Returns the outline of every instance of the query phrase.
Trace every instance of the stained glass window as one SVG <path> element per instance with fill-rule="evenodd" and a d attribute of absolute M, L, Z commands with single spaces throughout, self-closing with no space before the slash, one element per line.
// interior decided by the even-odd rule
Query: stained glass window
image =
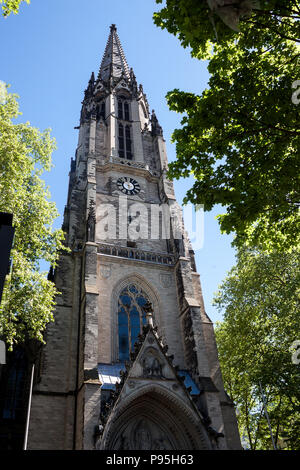
<path fill-rule="evenodd" d="M 134 350 L 134 345 L 138 338 L 138 336 L 142 331 L 142 326 L 147 324 L 145 313 L 142 307 L 146 304 L 149 300 L 145 292 L 139 287 L 133 284 L 130 284 L 123 289 L 119 297 L 118 306 L 118 324 L 119 346 L 119 360 L 122 362 L 129 359 L 130 353 Z"/>

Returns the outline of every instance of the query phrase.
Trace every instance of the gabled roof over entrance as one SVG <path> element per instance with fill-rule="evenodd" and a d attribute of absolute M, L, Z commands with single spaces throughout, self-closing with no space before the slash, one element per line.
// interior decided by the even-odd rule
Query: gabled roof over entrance
<path fill-rule="evenodd" d="M 173 449 L 211 449 L 211 443 L 204 425 L 204 420 L 191 395 L 201 393 L 188 374 L 183 371 L 179 372 L 172 364 L 172 359 L 166 355 L 167 347 L 161 344 L 155 329 L 148 325 L 144 330 L 144 334 L 135 348 L 131 363 L 125 363 L 125 370 L 121 370 L 121 380 L 115 382 L 116 392 L 113 392 L 112 401 L 107 408 L 107 412 L 102 414 L 103 434 L 98 448 L 115 450 L 128 449 L 132 450 Z M 106 373 L 106 380 L 110 382 L 109 387 L 114 381 L 113 376 Z M 103 365 L 99 365 L 100 377 L 105 378 Z M 189 382 L 189 390 L 185 386 L 184 382 Z"/>

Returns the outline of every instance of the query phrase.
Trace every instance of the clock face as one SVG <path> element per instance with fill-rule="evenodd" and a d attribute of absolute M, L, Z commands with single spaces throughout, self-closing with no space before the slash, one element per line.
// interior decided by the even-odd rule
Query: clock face
<path fill-rule="evenodd" d="M 132 178 L 128 177 L 122 177 L 117 180 L 117 183 L 118 189 L 127 195 L 134 195 L 139 193 L 140 191 L 140 186 L 138 182 Z"/>

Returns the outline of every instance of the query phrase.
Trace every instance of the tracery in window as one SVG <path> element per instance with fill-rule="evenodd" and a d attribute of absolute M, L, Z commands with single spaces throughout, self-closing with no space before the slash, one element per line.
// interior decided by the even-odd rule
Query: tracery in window
<path fill-rule="evenodd" d="M 123 289 L 119 297 L 118 304 L 118 326 L 119 348 L 119 360 L 122 362 L 128 360 L 130 356 L 130 352 L 134 351 L 134 345 L 138 338 L 138 334 L 142 333 L 142 328 L 147 322 L 143 307 L 149 299 L 144 291 L 139 287 L 134 284 L 130 284 Z"/>

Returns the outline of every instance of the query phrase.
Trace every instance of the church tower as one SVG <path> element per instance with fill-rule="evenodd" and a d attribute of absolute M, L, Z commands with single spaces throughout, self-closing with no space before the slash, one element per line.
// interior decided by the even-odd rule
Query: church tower
<path fill-rule="evenodd" d="M 75 156 L 71 161 L 68 196 L 63 223 L 68 251 L 61 254 L 58 266 L 50 275 L 61 293 L 57 299 L 54 322 L 48 326 L 43 347 L 37 364 L 29 430 L 28 449 L 64 449 L 148 450 L 239 449 L 240 443 L 233 404 L 224 390 L 212 323 L 205 312 L 200 283 L 194 260 L 194 253 L 183 224 L 181 209 L 176 200 L 172 183 L 167 177 L 168 162 L 162 129 L 154 111 L 150 112 L 146 95 L 127 62 L 118 36 L 116 26 L 112 24 L 98 75 L 92 74 L 84 94 L 80 119 L 78 144 Z"/>

